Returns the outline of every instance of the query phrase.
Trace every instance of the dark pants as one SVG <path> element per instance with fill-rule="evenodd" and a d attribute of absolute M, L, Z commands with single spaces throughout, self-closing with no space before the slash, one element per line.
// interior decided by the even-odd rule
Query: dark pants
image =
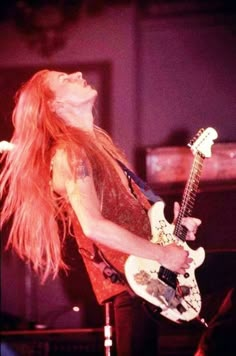
<path fill-rule="evenodd" d="M 113 302 L 116 334 L 116 348 L 118 356 L 136 356 L 140 355 L 151 356 L 158 356 L 158 323 L 152 319 L 142 302 L 139 298 L 131 296 L 127 291 L 116 296 Z"/>

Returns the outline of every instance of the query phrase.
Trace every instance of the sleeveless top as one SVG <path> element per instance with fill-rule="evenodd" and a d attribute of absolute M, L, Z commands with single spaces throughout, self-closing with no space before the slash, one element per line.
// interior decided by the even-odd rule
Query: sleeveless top
<path fill-rule="evenodd" d="M 149 219 L 147 214 L 150 204 L 144 195 L 133 181 L 132 184 L 135 196 L 130 194 L 123 185 L 119 176 L 114 172 L 109 179 L 108 184 L 102 188 L 103 193 L 102 196 L 102 215 L 107 219 L 119 225 L 133 233 L 145 239 L 150 239 L 151 233 Z M 128 289 L 127 285 L 112 283 L 110 278 L 105 278 L 98 265 L 93 262 L 90 257 L 94 255 L 94 244 L 92 240 L 84 236 L 77 219 L 75 218 L 73 222 L 74 233 L 90 279 L 94 293 L 99 304 L 101 304 L 118 294 Z M 116 269 L 122 273 L 124 273 L 124 265 L 128 255 L 118 251 L 111 249 L 104 245 L 96 243 L 96 245 L 101 251 L 105 257 Z M 118 180 L 117 182 L 120 186 L 118 193 L 114 189 L 114 179 Z M 99 179 L 94 176 L 95 184 L 97 191 L 100 189 L 99 184 Z"/>

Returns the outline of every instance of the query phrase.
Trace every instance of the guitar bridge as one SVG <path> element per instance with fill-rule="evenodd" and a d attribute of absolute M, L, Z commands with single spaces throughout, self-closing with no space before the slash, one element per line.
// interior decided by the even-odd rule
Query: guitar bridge
<path fill-rule="evenodd" d="M 168 285 L 175 289 L 176 289 L 177 285 L 177 274 L 162 266 L 161 266 L 158 273 L 158 278 Z"/>

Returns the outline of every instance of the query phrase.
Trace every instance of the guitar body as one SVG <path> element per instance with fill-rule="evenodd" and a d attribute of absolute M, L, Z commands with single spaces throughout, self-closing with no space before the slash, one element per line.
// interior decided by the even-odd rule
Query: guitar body
<path fill-rule="evenodd" d="M 125 272 L 126 278 L 131 288 L 136 294 L 155 306 L 161 309 L 161 314 L 171 320 L 177 323 L 185 321 L 189 321 L 195 318 L 199 319 L 199 315 L 201 308 L 201 298 L 200 293 L 195 276 L 195 271 L 203 262 L 205 258 L 205 254 L 204 249 L 200 247 L 196 250 L 192 250 L 185 241 L 187 233 L 187 229 L 182 224 L 182 219 L 191 216 L 198 187 L 204 159 L 211 157 L 211 148 L 213 140 L 217 138 L 217 132 L 211 127 L 206 129 L 201 129 L 194 138 L 188 145 L 194 155 L 194 159 L 188 180 L 186 184 L 179 213 L 174 226 L 169 224 L 165 218 L 164 213 L 164 203 L 159 201 L 154 204 L 149 211 L 149 216 L 152 235 L 151 242 L 159 244 L 164 246 L 173 243 L 180 245 L 189 252 L 189 255 L 192 259 L 190 266 L 184 275 L 175 273 L 160 265 L 158 262 L 134 256 L 129 256 L 125 265 Z"/>
<path fill-rule="evenodd" d="M 175 289 L 157 277 L 161 266 L 157 261 L 141 258 L 134 256 L 129 256 L 125 265 L 125 272 L 128 283 L 134 292 L 145 300 L 161 309 L 160 314 L 169 319 L 177 323 L 184 321 L 189 321 L 195 318 L 199 315 L 201 307 L 201 298 L 200 293 L 195 276 L 195 269 L 201 265 L 205 258 L 205 251 L 201 247 L 196 250 L 191 249 L 186 242 L 183 242 L 173 235 L 174 226 L 168 223 L 164 216 L 164 202 L 158 202 L 153 205 L 149 211 L 149 216 L 152 232 L 152 237 L 151 242 L 166 245 L 174 242 L 184 247 L 189 253 L 189 257 L 193 259 L 186 275 L 177 275 L 178 287 Z"/>

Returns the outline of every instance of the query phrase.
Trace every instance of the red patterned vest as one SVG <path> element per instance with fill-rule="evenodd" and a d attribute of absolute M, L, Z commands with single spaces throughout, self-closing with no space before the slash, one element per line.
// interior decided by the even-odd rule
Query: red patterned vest
<path fill-rule="evenodd" d="M 125 228 L 126 229 L 139 236 L 147 239 L 151 237 L 150 224 L 146 211 L 150 206 L 150 205 L 146 198 L 136 185 L 132 183 L 135 192 L 136 198 L 128 193 L 117 175 L 115 173 L 103 190 L 103 200 L 102 213 L 104 217 Z M 112 283 L 110 279 L 104 277 L 102 272 L 95 263 L 86 257 L 86 253 L 82 253 L 83 259 L 96 297 L 99 304 L 103 303 L 107 300 L 127 289 L 127 286 L 120 284 Z M 98 248 L 102 251 L 106 259 L 118 270 L 122 273 L 124 273 L 124 265 L 128 255 L 109 248 L 104 245 L 97 244 Z M 83 235 L 79 224 L 75 221 L 74 226 L 74 230 L 80 249 L 87 252 L 92 255 L 94 254 L 94 246 L 92 241 Z M 114 189 L 114 179 L 119 179 L 120 189 L 117 195 Z M 95 179 L 95 184 L 99 189 L 99 183 Z"/>

